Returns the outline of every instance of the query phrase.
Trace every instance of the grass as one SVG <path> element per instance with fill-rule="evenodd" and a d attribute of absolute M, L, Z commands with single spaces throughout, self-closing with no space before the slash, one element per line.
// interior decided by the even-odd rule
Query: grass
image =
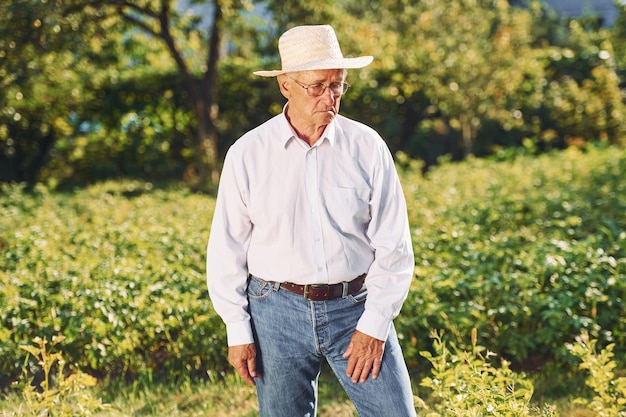
<path fill-rule="evenodd" d="M 255 389 L 232 374 L 227 374 L 222 380 L 216 381 L 204 380 L 188 381 L 178 384 L 161 383 L 152 386 L 138 385 L 116 385 L 102 386 L 88 389 L 89 395 L 96 396 L 104 394 L 102 398 L 107 407 L 92 415 L 103 417 L 149 416 L 154 417 L 253 417 L 259 415 Z M 352 417 L 357 415 L 354 407 L 328 367 L 324 366 L 320 379 L 319 406 L 318 417 Z M 0 417 L 12 417 L 30 415 L 25 413 L 24 399 L 20 393 L 12 393 L 0 398 Z"/>
<path fill-rule="evenodd" d="M 122 385 L 101 386 L 89 389 L 90 395 L 96 396 L 103 395 L 103 402 L 108 405 L 100 411 L 87 414 L 102 417 L 125 417 L 129 416 L 142 417 L 254 417 L 259 416 L 255 390 L 233 374 L 227 374 L 221 381 L 188 381 L 178 384 L 156 384 L 152 386 Z M 324 366 L 321 374 L 318 411 L 317 417 L 357 417 L 356 410 L 328 367 Z M 33 414 L 25 414 L 24 400 L 19 393 L 12 393 L 0 398 L 0 417 L 19 417 Z M 570 398 L 561 398 L 556 404 L 559 417 L 595 417 L 594 413 L 576 406 Z M 414 387 L 414 393 L 424 395 L 418 387 Z M 535 406 L 541 407 L 544 399 L 539 399 Z"/>

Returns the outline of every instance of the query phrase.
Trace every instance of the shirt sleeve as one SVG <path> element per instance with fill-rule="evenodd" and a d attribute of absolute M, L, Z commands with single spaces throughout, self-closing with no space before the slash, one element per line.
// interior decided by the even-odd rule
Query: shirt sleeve
<path fill-rule="evenodd" d="M 246 256 L 251 234 L 252 224 L 247 213 L 247 188 L 243 171 L 237 169 L 234 163 L 237 158 L 231 148 L 226 156 L 220 180 L 214 214 L 207 247 L 206 269 L 208 291 L 214 307 L 226 325 L 228 345 L 233 346 L 254 342 L 248 309 L 247 288 L 248 269 Z"/>
<path fill-rule="evenodd" d="M 393 320 L 399 313 L 403 303 L 407 296 L 414 273 L 414 257 L 405 199 L 391 154 L 385 143 L 380 143 L 380 163 L 374 172 L 372 183 L 373 189 L 370 204 L 371 220 L 366 233 L 374 250 L 374 259 L 369 269 L 366 284 L 368 291 L 364 312 L 357 325 L 357 330 L 381 340 L 386 340 Z"/>

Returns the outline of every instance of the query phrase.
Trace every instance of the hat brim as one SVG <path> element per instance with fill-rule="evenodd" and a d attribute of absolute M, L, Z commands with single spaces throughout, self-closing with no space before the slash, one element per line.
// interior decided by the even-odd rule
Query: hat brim
<path fill-rule="evenodd" d="M 361 56 L 363 57 L 334 59 L 328 59 L 311 62 L 289 68 L 284 68 L 280 70 L 258 71 L 252 73 L 256 75 L 266 77 L 272 77 L 287 73 L 294 72 L 314 70 L 341 69 L 349 69 L 362 68 L 370 64 L 373 60 L 373 56 Z"/>

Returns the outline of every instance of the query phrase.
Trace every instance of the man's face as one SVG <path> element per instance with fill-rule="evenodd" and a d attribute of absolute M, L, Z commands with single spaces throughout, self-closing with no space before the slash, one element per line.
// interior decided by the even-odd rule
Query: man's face
<path fill-rule="evenodd" d="M 293 125 L 324 126 L 330 123 L 338 113 L 341 95 L 332 92 L 329 86 L 333 84 L 343 84 L 345 80 L 345 70 L 338 69 L 320 70 L 296 72 L 283 75 L 279 78 L 279 82 L 282 94 L 289 100 L 288 115 Z M 321 84 L 327 87 L 320 96 L 312 96 L 307 92 L 313 92 Z"/>

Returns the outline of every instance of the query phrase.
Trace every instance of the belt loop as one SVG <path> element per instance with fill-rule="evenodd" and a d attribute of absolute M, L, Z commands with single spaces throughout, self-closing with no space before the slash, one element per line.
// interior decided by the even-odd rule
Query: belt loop
<path fill-rule="evenodd" d="M 349 288 L 349 283 L 345 281 L 343 281 L 342 284 L 342 298 L 346 298 L 348 296 Z"/>
<path fill-rule="evenodd" d="M 308 299 L 308 293 L 309 285 L 304 285 L 303 292 L 303 298 Z"/>

